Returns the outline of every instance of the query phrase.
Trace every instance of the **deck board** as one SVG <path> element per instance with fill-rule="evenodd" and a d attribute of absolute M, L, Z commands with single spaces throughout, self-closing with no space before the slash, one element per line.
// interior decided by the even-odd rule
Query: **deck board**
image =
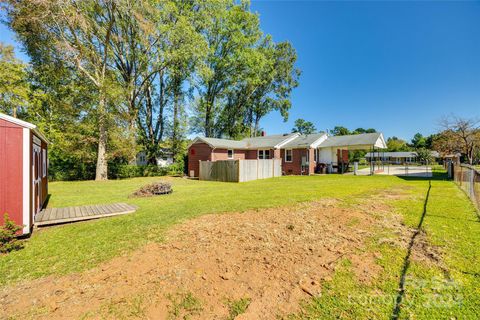
<path fill-rule="evenodd" d="M 35 216 L 35 225 L 39 226 L 43 226 L 59 224 L 100 218 L 131 213 L 136 211 L 138 207 L 124 203 L 115 203 L 113 204 L 91 205 L 71 207 L 61 208 L 51 208 L 43 209 L 40 213 Z"/>

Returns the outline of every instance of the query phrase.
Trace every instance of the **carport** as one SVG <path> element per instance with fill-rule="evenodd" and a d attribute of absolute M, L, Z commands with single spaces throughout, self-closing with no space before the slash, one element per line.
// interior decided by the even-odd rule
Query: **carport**
<path fill-rule="evenodd" d="M 371 152 L 381 154 L 382 150 L 388 148 L 382 133 L 369 133 L 367 134 L 336 136 L 329 137 L 318 146 L 318 155 L 319 163 L 329 166 L 333 170 L 332 172 L 344 173 L 347 171 L 349 164 L 349 159 L 348 155 L 349 151 L 362 150 Z M 370 173 L 373 174 L 382 170 L 374 163 L 372 163 L 370 169 Z"/>

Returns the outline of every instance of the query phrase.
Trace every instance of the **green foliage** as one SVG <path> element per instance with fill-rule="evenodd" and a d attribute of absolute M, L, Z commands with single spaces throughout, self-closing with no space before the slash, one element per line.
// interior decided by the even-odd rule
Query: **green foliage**
<path fill-rule="evenodd" d="M 30 90 L 27 75 L 27 66 L 19 60 L 14 57 L 14 48 L 9 45 L 5 45 L 0 42 L 0 111 L 10 115 L 16 116 L 20 113 L 25 111 L 29 104 L 29 96 Z"/>
<path fill-rule="evenodd" d="M 376 129 L 372 128 L 365 129 L 363 128 L 358 128 L 352 131 L 351 132 L 348 128 L 341 126 L 335 126 L 330 132 L 331 134 L 335 136 L 352 135 L 369 133 L 373 133 L 377 132 Z"/>
<path fill-rule="evenodd" d="M 8 215 L 9 214 L 5 213 L 4 218 L 4 222 L 3 226 L 0 226 L 0 253 L 6 253 L 23 248 L 23 244 L 16 238 L 17 232 L 21 230 L 22 228 L 14 223 L 14 221 L 10 220 Z"/>
<path fill-rule="evenodd" d="M 416 133 L 411 141 L 411 144 L 414 149 L 425 148 L 426 148 L 427 143 L 427 139 L 420 133 Z"/>
<path fill-rule="evenodd" d="M 350 135 L 351 133 L 348 128 L 341 126 L 335 126 L 330 132 L 332 135 L 337 136 Z"/>
<path fill-rule="evenodd" d="M 309 121 L 307 121 L 303 119 L 298 119 L 295 121 L 295 125 L 293 129 L 292 128 L 292 132 L 297 132 L 301 134 L 312 134 L 316 132 L 316 129 L 313 123 Z"/>
<path fill-rule="evenodd" d="M 227 303 L 229 310 L 228 320 L 233 320 L 238 316 L 246 312 L 247 309 L 251 302 L 251 298 L 240 298 L 242 299 L 234 300 L 228 300 Z"/>
<path fill-rule="evenodd" d="M 192 316 L 198 315 L 203 309 L 202 305 L 200 300 L 194 296 L 191 292 L 184 293 L 170 294 L 166 297 L 171 301 L 172 305 L 168 313 L 175 318 L 182 316 L 183 319 L 188 319 Z"/>
<path fill-rule="evenodd" d="M 431 152 L 431 151 L 425 148 L 418 148 L 420 149 L 416 149 L 417 157 L 417 159 L 423 163 L 432 163 L 433 159 Z"/>
<path fill-rule="evenodd" d="M 138 151 L 145 151 L 150 164 L 166 149 L 173 153 L 176 171 L 183 171 L 187 135 L 191 128 L 209 135 L 237 137 L 259 133 L 259 122 L 268 112 L 279 111 L 286 120 L 291 105 L 290 98 L 291 92 L 298 84 L 299 71 L 295 68 L 296 56 L 295 50 L 289 42 L 276 43 L 267 35 L 262 35 L 258 16 L 251 12 L 247 1 L 222 0 L 194 1 L 125 1 L 101 2 L 94 0 L 63 3 L 56 1 L 23 2 L 7 0 L 4 6 L 7 24 L 16 32 L 30 58 L 31 68 L 27 69 L 13 57 L 11 48 L 2 48 L 3 92 L 15 93 L 16 105 L 21 106 L 21 118 L 36 123 L 52 143 L 50 151 L 51 178 L 58 179 L 106 178 L 107 173 L 114 173 L 117 169 L 107 170 L 107 164 L 132 163 Z M 193 117 L 185 110 L 189 103 L 194 105 Z M 4 99 L 10 105 L 1 107 L 12 115 L 11 103 Z"/>
<path fill-rule="evenodd" d="M 405 141 L 394 136 L 388 138 L 386 143 L 387 145 L 387 150 L 391 152 L 407 151 L 411 150 L 410 149 Z"/>

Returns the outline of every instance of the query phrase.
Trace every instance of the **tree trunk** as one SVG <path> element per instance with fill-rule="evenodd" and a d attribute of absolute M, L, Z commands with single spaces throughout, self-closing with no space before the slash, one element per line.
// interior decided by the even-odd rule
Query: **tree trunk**
<path fill-rule="evenodd" d="M 107 141 L 106 117 L 105 108 L 106 98 L 104 94 L 101 95 L 98 108 L 98 119 L 99 131 L 98 150 L 97 154 L 96 175 L 95 180 L 99 181 L 108 180 L 108 166 L 106 157 Z"/>
<path fill-rule="evenodd" d="M 205 137 L 210 137 L 211 135 L 211 129 L 210 131 L 211 123 L 210 125 L 211 119 L 211 108 L 209 103 L 207 102 L 205 103 L 207 103 L 205 111 Z"/>

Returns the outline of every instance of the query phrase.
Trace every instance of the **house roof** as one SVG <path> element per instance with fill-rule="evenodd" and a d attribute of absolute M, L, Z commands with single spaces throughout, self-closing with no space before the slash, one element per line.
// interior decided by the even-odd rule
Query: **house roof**
<path fill-rule="evenodd" d="M 31 130 L 41 139 L 48 144 L 49 143 L 45 136 L 39 131 L 37 126 L 33 124 L 7 115 L 2 113 L 0 113 L 0 119 L 16 124 L 24 128 L 26 128 Z"/>
<path fill-rule="evenodd" d="M 242 140 L 234 140 L 214 138 L 197 137 L 192 141 L 191 145 L 197 142 L 203 142 L 209 145 L 214 148 L 239 149 L 247 149 L 270 148 L 280 148 L 283 144 L 287 143 L 300 135 L 297 133 L 293 133 L 291 134 L 285 134 L 273 135 L 257 137 L 250 138 L 246 138 Z"/>
<path fill-rule="evenodd" d="M 268 148 L 272 149 L 287 148 L 300 148 L 335 147 L 368 148 L 372 146 L 379 148 L 386 148 L 386 144 L 382 133 L 373 133 L 342 136 L 334 136 L 330 137 L 325 133 L 319 133 L 307 135 L 301 135 L 298 133 L 293 133 L 289 134 L 285 134 L 246 138 L 242 140 L 234 140 L 214 138 L 196 137 L 189 146 L 199 142 L 207 143 L 211 148 L 240 149 L 257 149 Z"/>
<path fill-rule="evenodd" d="M 411 157 L 415 157 L 418 155 L 417 152 L 413 151 L 407 151 L 405 152 L 381 152 L 379 153 L 380 157 L 395 157 L 402 158 Z M 439 157 L 439 153 L 436 151 L 431 151 L 431 156 L 436 158 Z M 373 153 L 369 152 L 364 156 L 367 157 L 371 157 Z M 376 152 L 374 156 L 378 156 Z"/>
<path fill-rule="evenodd" d="M 282 148 L 315 148 L 317 143 L 318 144 L 319 144 L 328 138 L 327 134 L 323 132 L 319 133 L 305 135 L 301 135 L 297 138 L 290 141 L 283 145 Z"/>
<path fill-rule="evenodd" d="M 387 147 L 382 133 L 376 132 L 378 133 L 370 133 L 353 135 L 335 136 L 331 136 L 329 137 L 318 146 L 320 147 L 341 147 L 356 146 L 360 147 L 374 146 L 378 148 L 385 148 Z"/>

